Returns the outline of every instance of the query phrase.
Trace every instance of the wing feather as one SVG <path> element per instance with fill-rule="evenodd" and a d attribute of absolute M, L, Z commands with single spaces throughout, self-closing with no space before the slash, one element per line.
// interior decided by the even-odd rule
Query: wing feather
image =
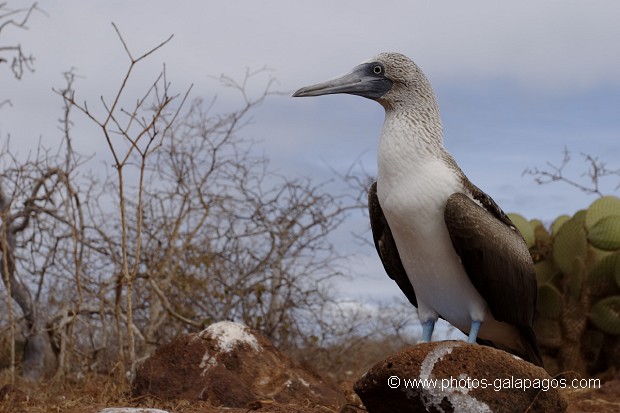
<path fill-rule="evenodd" d="M 482 207 L 464 194 L 454 193 L 447 201 L 444 217 L 452 243 L 470 279 L 487 303 L 494 318 L 514 325 L 531 327 L 534 319 L 537 293 L 537 284 L 534 266 L 526 244 L 521 235 L 509 219 L 486 194 L 479 190 L 476 198 L 481 198 Z"/>
<path fill-rule="evenodd" d="M 374 243 L 385 270 L 390 278 L 394 280 L 405 295 L 412 304 L 417 307 L 417 301 L 414 289 L 410 282 L 401 260 L 393 237 L 390 228 L 384 215 L 377 196 L 377 184 L 375 181 L 370 187 L 368 196 L 369 214 Z"/>

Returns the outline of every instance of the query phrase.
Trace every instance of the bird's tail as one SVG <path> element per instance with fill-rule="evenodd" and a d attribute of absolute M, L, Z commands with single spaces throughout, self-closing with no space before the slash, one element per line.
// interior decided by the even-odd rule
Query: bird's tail
<path fill-rule="evenodd" d="M 520 341 L 518 349 L 513 346 L 507 346 L 497 342 L 478 337 L 476 343 L 496 348 L 515 355 L 533 364 L 544 368 L 542 358 L 535 334 L 532 327 L 526 327 L 520 326 L 518 328 Z"/>
<path fill-rule="evenodd" d="M 520 333 L 521 343 L 525 351 L 525 355 L 524 360 L 528 361 L 540 367 L 544 367 L 542 358 L 539 346 L 534 332 L 532 327 L 520 327 L 519 330 Z"/>

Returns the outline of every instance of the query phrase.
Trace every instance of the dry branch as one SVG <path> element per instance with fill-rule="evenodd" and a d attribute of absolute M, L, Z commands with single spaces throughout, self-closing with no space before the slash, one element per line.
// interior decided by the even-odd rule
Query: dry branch
<path fill-rule="evenodd" d="M 34 57 L 26 54 L 19 43 L 15 45 L 0 45 L 0 55 L 8 55 L 13 57 L 5 58 L 0 58 L 0 63 L 11 61 L 10 65 L 13 74 L 18 80 L 22 78 L 25 71 L 34 72 Z M 6 2 L 0 4 L 0 37 L 3 31 L 11 27 L 26 30 L 28 29 L 27 24 L 33 12 L 36 11 L 42 12 L 35 1 L 29 8 L 9 9 Z"/>
<path fill-rule="evenodd" d="M 563 157 L 559 166 L 547 161 L 547 169 L 541 169 L 537 167 L 527 168 L 523 173 L 523 175 L 533 176 L 536 183 L 540 185 L 547 184 L 554 182 L 563 182 L 589 195 L 594 194 L 598 196 L 603 196 L 604 194 L 601 188 L 602 183 L 602 179 L 612 176 L 620 176 L 620 169 L 615 170 L 608 168 L 606 163 L 589 154 L 581 153 L 586 165 L 586 171 L 579 176 L 586 179 L 586 183 L 567 176 L 565 171 L 571 160 L 570 152 L 565 148 L 563 152 Z M 620 183 L 615 188 L 616 190 L 620 188 Z"/>

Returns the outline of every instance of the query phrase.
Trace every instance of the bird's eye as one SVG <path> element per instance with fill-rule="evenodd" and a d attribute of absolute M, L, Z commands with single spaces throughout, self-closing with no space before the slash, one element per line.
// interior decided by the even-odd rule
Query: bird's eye
<path fill-rule="evenodd" d="M 377 65 L 372 68 L 374 74 L 380 74 L 384 71 L 383 70 L 382 66 L 378 65 Z"/>

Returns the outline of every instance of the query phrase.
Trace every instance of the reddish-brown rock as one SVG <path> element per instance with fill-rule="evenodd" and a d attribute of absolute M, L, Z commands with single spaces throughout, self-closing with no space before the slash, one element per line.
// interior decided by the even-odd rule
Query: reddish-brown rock
<path fill-rule="evenodd" d="M 238 323 L 221 322 L 212 325 L 200 333 L 184 335 L 159 348 L 138 368 L 132 391 L 135 396 L 149 394 L 164 399 L 208 400 L 215 406 L 245 407 L 258 400 L 269 400 L 306 406 L 324 406 L 337 411 L 346 401 L 344 396 L 334 387 L 315 374 L 299 366 L 280 352 L 263 336 Z"/>
<path fill-rule="evenodd" d="M 470 344 L 460 341 L 442 341 L 444 342 L 421 343 L 390 356 L 375 365 L 353 387 L 370 413 L 459 412 L 501 413 L 544 412 L 566 412 L 567 401 L 557 388 L 561 383 L 551 378 L 545 370 L 505 352 L 485 346 Z"/>

